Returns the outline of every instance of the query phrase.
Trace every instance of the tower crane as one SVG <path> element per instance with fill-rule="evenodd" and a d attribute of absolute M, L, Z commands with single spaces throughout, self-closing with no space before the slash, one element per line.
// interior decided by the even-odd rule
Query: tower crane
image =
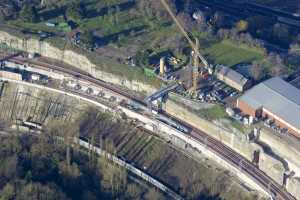
<path fill-rule="evenodd" d="M 193 41 L 186 31 L 185 30 L 172 11 L 170 7 L 166 2 L 165 0 L 160 0 L 162 4 L 173 20 L 179 29 L 180 31 L 187 40 L 189 44 L 193 50 L 193 65 L 192 86 L 192 91 L 196 91 L 198 82 L 199 70 L 199 60 L 200 58 L 202 68 L 203 67 L 208 67 L 209 65 L 207 61 L 202 55 L 199 51 L 199 40 L 196 38 L 195 44 Z"/>

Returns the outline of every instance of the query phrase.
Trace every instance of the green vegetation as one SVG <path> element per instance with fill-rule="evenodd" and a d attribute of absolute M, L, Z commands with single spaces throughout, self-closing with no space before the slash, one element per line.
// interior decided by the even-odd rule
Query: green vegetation
<path fill-rule="evenodd" d="M 257 199 L 258 197 L 254 194 L 248 194 L 239 190 L 234 183 L 231 188 L 229 186 L 232 180 L 227 176 L 225 171 L 221 170 L 215 170 L 203 163 L 199 163 L 190 158 L 185 156 L 181 153 L 161 140 L 139 129 L 131 129 L 136 124 L 129 125 L 123 121 L 117 121 L 112 124 L 110 115 L 97 113 L 96 109 L 90 109 L 84 115 L 79 125 L 80 134 L 99 144 L 109 152 L 114 153 L 124 158 L 140 168 L 144 169 L 150 174 L 158 178 L 166 184 L 170 185 L 172 189 L 178 192 L 187 199 L 210 199 L 214 200 L 227 199 Z M 132 120 L 124 119 L 130 122 Z"/>
<path fill-rule="evenodd" d="M 66 15 L 69 19 L 78 22 L 76 21 L 80 22 L 83 18 L 84 20 L 84 18 L 86 14 L 85 5 L 83 3 L 79 3 L 79 4 L 75 2 L 71 2 L 73 3 L 69 4 L 66 10 Z"/>
<path fill-rule="evenodd" d="M 84 152 L 79 149 L 72 149 L 72 163 L 68 166 L 65 150 L 65 145 L 55 140 L 47 132 L 42 136 L 36 137 L 28 135 L 12 136 L 0 136 L 1 140 L 6 145 L 1 145 L 0 152 L 0 167 L 1 181 L 0 192 L 1 200 L 17 199 L 62 200 L 67 200 L 72 199 L 76 200 L 111 199 L 144 199 L 152 200 L 154 194 L 161 199 L 165 199 L 162 195 L 156 191 L 143 185 L 139 185 L 129 179 L 126 170 L 110 162 L 104 158 L 98 159 L 92 159 Z"/>
<path fill-rule="evenodd" d="M 224 108 L 223 107 L 219 105 L 216 105 L 210 108 L 202 109 L 199 111 L 199 115 L 205 118 L 205 119 L 212 120 L 221 119 L 227 117 L 227 115 Z"/>
<path fill-rule="evenodd" d="M 233 66 L 240 63 L 250 63 L 254 61 L 261 61 L 264 56 L 264 54 L 262 50 L 253 47 L 251 48 L 248 46 L 244 44 L 240 44 L 240 45 L 235 44 L 229 40 L 224 40 L 222 41 L 211 45 L 203 51 L 208 55 L 208 58 L 214 62 L 216 64 L 223 64 L 229 66 Z"/>
<path fill-rule="evenodd" d="M 26 22 L 26 21 L 29 22 L 34 23 L 38 21 L 38 13 L 35 6 L 28 5 L 26 4 L 22 9 L 20 13 L 21 19 Z"/>
<path fill-rule="evenodd" d="M 92 49 L 96 40 L 99 53 L 84 52 L 98 65 L 104 62 L 104 66 L 98 66 L 101 69 L 122 74 L 129 79 L 136 78 L 151 84 L 156 84 L 157 79 L 150 79 L 144 76 L 141 68 L 149 64 L 146 52 L 151 51 L 150 57 L 154 56 L 159 57 L 168 52 L 187 63 L 190 52 L 189 46 L 159 1 L 138 0 L 133 2 L 121 0 L 105 0 L 101 1 L 95 0 L 45 0 L 43 6 L 38 3 L 33 3 L 29 7 L 26 3 L 16 17 L 11 17 L 4 22 L 18 28 L 35 32 L 44 31 L 55 33 L 64 38 L 63 34 L 68 32 L 71 26 L 85 35 L 81 41 L 87 45 L 78 44 L 80 48 Z M 193 2 L 188 2 L 182 2 L 182 6 L 169 2 L 172 8 L 187 31 L 200 39 L 201 50 L 212 64 L 222 64 L 230 66 L 240 63 L 260 62 L 268 56 L 263 42 L 256 40 L 253 36 L 264 39 L 267 37 L 267 41 L 279 41 L 286 46 L 292 42 L 297 43 L 297 36 L 290 37 L 292 32 L 289 28 L 283 25 L 270 23 L 261 16 L 255 16 L 245 19 L 239 19 L 226 22 L 224 14 L 217 12 L 209 14 L 202 13 L 207 20 L 194 21 L 184 8 L 193 7 Z M 272 62 L 272 69 L 264 72 L 273 75 L 286 72 L 278 63 Z M 298 61 L 293 54 L 284 59 L 282 63 L 291 66 L 285 63 L 293 60 L 293 66 L 288 68 L 290 72 L 295 71 Z M 129 57 L 136 61 L 137 68 L 132 70 L 126 66 Z M 50 40 L 56 45 L 65 48 L 57 36 Z M 47 27 L 45 22 L 56 22 L 56 27 Z M 78 51 L 74 45 L 67 45 L 68 49 Z M 105 66 L 108 62 L 109 66 L 118 66 L 113 69 Z M 89 34 L 95 36 L 93 41 Z M 278 2 L 277 0 L 273 0 L 269 2 Z"/>
<path fill-rule="evenodd" d="M 153 77 L 155 76 L 154 70 L 150 68 L 146 68 L 145 66 L 144 71 L 144 73 L 146 76 Z"/>
<path fill-rule="evenodd" d="M 18 119 L 29 119 L 43 124 L 44 129 L 38 137 L 32 137 L 32 134 L 16 137 L 11 134 L 7 139 L 0 138 L 3 144 L 0 149 L 0 175 L 5 174 L 5 178 L 11 171 L 16 172 L 14 166 L 20 167 L 17 172 L 25 172 L 9 180 L 5 189 L 0 184 L 0 197 L 4 193 L 15 196 L 14 187 L 21 188 L 22 192 L 27 198 L 22 199 L 33 199 L 30 195 L 36 195 L 41 190 L 48 195 L 63 195 L 70 199 L 78 200 L 83 199 L 139 199 L 143 200 L 164 199 L 161 193 L 145 186 L 135 184 L 131 179 L 127 179 L 129 174 L 123 169 L 116 166 L 104 159 L 91 152 L 87 153 L 76 145 L 71 148 L 69 136 L 80 136 L 86 138 L 90 143 L 99 145 L 102 149 L 119 156 L 155 177 L 159 177 L 159 180 L 168 185 L 187 199 L 211 199 L 215 200 L 224 199 L 258 199 L 255 193 L 248 192 L 240 187 L 224 170 L 214 168 L 215 164 L 211 161 L 201 162 L 196 161 L 170 146 L 164 141 L 137 128 L 137 124 L 126 118 L 116 118 L 110 114 L 98 111 L 97 108 L 78 103 L 75 99 L 46 92 L 36 93 L 38 91 L 22 90 L 22 95 L 15 95 L 16 85 L 8 83 L 5 87 L 1 97 L 0 106 L 0 119 L 12 119 L 10 122 L 4 123 L 0 120 L 0 131 L 9 127 Z M 8 150 L 15 150 L 17 154 L 17 163 L 10 164 L 10 154 Z M 55 115 L 56 103 L 64 112 L 59 116 Z M 58 136 L 64 138 L 64 144 L 54 139 Z M 16 140 L 21 144 L 21 148 L 14 145 Z M 46 111 L 50 111 L 46 121 L 44 121 Z M 26 188 L 39 188 L 33 189 L 29 195 Z M 38 184 L 42 181 L 44 188 L 40 189 Z M 20 179 L 24 180 L 24 185 L 18 184 Z M 10 102 L 15 102 L 14 107 Z M 35 98 L 34 94 L 41 98 Z M 26 163 L 26 168 L 22 168 Z M 37 180 L 37 176 L 42 178 Z"/>
<path fill-rule="evenodd" d="M 216 105 L 210 108 L 205 109 L 201 109 L 198 113 L 199 116 L 204 118 L 210 121 L 222 119 L 227 119 L 230 121 L 230 125 L 242 133 L 244 133 L 244 126 L 239 122 L 232 118 L 230 118 L 223 107 L 219 105 Z"/>
<path fill-rule="evenodd" d="M 230 118 L 231 124 L 231 125 L 242 133 L 246 132 L 245 131 L 245 128 L 244 127 L 241 123 L 234 119 Z"/>

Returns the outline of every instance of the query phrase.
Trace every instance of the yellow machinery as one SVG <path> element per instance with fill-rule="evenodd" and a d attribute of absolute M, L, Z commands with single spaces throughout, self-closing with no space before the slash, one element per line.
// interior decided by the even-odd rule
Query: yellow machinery
<path fill-rule="evenodd" d="M 163 58 L 160 58 L 160 69 L 159 67 L 160 71 L 160 75 L 163 76 L 165 73 L 165 57 L 161 57 Z"/>
<path fill-rule="evenodd" d="M 199 71 L 199 66 L 200 68 L 199 61 L 200 58 L 201 62 L 201 66 L 206 67 L 208 67 L 208 63 L 204 57 L 200 54 L 199 49 L 199 41 L 200 40 L 196 39 L 196 45 L 189 36 L 187 32 L 185 31 L 183 27 L 177 19 L 176 17 L 169 6 L 166 2 L 165 0 L 160 0 L 163 5 L 181 32 L 188 41 L 190 45 L 193 50 L 193 73 L 192 77 L 193 83 L 192 81 L 192 86 L 191 90 L 194 92 L 196 91 L 198 83 Z"/>

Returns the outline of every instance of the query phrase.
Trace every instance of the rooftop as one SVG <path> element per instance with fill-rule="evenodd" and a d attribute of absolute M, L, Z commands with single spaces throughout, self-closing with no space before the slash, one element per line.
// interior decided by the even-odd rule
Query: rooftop
<path fill-rule="evenodd" d="M 220 66 L 217 66 L 217 73 L 220 74 L 221 74 L 226 77 L 238 84 L 241 85 L 245 85 L 247 83 L 248 79 L 243 76 L 243 75 L 232 69 L 228 67 L 222 65 L 218 65 Z"/>
<path fill-rule="evenodd" d="M 254 109 L 258 109 L 258 108 L 262 107 L 276 115 L 280 118 L 300 130 L 300 90 L 278 77 L 274 77 L 264 82 L 259 84 L 246 92 L 240 99 L 241 100 L 246 103 Z"/>

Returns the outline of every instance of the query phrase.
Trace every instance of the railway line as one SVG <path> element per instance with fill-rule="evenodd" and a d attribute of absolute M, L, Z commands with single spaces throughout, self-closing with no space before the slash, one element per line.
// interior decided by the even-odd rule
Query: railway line
<path fill-rule="evenodd" d="M 274 9 L 261 5 L 249 2 L 235 2 L 231 0 L 197 0 L 196 2 L 200 5 L 216 8 L 225 12 L 232 13 L 230 14 L 246 17 L 252 16 L 254 14 L 261 15 L 272 18 L 274 20 L 279 22 L 296 28 L 300 28 L 300 16 L 293 15 L 293 14 L 278 10 Z"/>
<path fill-rule="evenodd" d="M 165 112 L 162 112 L 161 115 L 167 117 L 188 128 L 191 132 L 182 134 L 187 134 L 194 140 L 204 145 L 216 154 L 229 163 L 234 166 L 238 168 L 250 177 L 267 191 L 274 199 L 279 200 L 296 200 L 293 196 L 282 187 L 273 180 L 266 174 L 245 158 L 226 145 L 184 121 L 172 116 Z M 24 63 L 29 63 L 38 67 L 45 70 L 50 70 L 55 71 L 73 76 L 79 79 L 99 86 L 111 91 L 114 95 L 120 96 L 130 102 L 134 102 L 139 104 L 147 109 L 147 103 L 142 99 L 138 97 L 131 95 L 112 85 L 98 79 L 94 78 L 88 74 L 79 72 L 80 71 L 64 68 L 59 66 L 53 65 L 35 60 L 30 60 L 23 58 L 19 57 L 18 57 L 8 59 L 13 62 Z"/>

